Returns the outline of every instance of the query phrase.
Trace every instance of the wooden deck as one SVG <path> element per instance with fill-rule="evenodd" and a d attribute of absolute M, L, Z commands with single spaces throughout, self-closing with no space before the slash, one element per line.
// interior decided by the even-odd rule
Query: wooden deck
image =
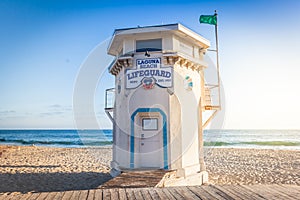
<path fill-rule="evenodd" d="M 135 171 L 124 171 L 118 176 L 106 182 L 99 187 L 103 189 L 122 188 L 138 188 L 155 187 L 162 180 L 166 173 L 170 172 L 166 170 L 137 170 Z"/>
<path fill-rule="evenodd" d="M 15 199 L 30 200 L 100 200 L 113 199 L 111 200 L 120 199 L 145 199 L 149 200 L 164 199 L 199 199 L 203 200 L 210 199 L 262 199 L 286 199 L 284 200 L 293 199 L 299 199 L 300 195 L 300 186 L 292 185 L 227 185 L 223 186 L 211 185 L 206 186 L 173 187 L 165 188 L 122 188 L 100 189 L 82 190 L 58 192 L 27 193 L 26 194 L 14 193 L 5 193 L 0 195 L 0 200 L 13 200 Z"/>

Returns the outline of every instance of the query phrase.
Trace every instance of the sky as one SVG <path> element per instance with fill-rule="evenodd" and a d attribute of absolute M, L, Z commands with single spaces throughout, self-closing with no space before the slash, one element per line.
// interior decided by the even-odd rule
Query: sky
<path fill-rule="evenodd" d="M 0 7 L 0 129 L 61 129 L 78 128 L 74 115 L 74 96 L 79 95 L 84 99 L 84 93 L 78 93 L 78 84 L 90 57 L 95 56 L 94 51 L 103 55 L 95 64 L 99 65 L 99 71 L 94 69 L 97 76 L 93 79 L 92 98 L 89 102 L 94 113 L 100 128 L 110 128 L 111 124 L 104 112 L 104 90 L 114 86 L 113 77 L 104 70 L 113 58 L 106 55 L 106 46 L 112 36 L 114 29 L 142 26 L 175 23 L 181 23 L 210 40 L 213 48 L 215 44 L 214 30 L 213 26 L 200 24 L 198 20 L 201 14 L 213 14 L 214 10 L 218 10 L 218 19 L 220 54 L 220 72 L 224 90 L 224 106 L 225 119 L 222 125 L 223 129 L 300 129 L 300 95 L 299 91 L 300 81 L 298 77 L 300 73 L 300 11 L 300 2 L 296 0 L 279 1 L 269 0 L 208 0 L 188 1 L 164 0 L 139 1 L 53 0 L 1 0 Z"/>

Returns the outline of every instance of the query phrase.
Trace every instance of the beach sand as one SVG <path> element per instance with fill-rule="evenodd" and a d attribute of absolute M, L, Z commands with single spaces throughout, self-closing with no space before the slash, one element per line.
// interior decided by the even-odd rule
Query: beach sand
<path fill-rule="evenodd" d="M 80 190 L 98 188 L 105 182 L 112 178 L 109 174 L 109 165 L 112 155 L 111 148 L 107 147 L 99 148 L 59 148 L 12 146 L 0 146 L 0 193 L 9 192 L 42 192 L 53 191 Z M 237 149 L 230 149 L 212 148 L 207 151 L 205 155 L 206 162 L 210 183 L 219 185 L 226 184 L 287 184 L 300 185 L 300 151 L 278 150 Z"/>
<path fill-rule="evenodd" d="M 230 149 L 222 148 L 224 149 L 214 148 L 206 153 L 205 158 L 209 175 L 209 180 L 211 184 L 216 184 L 220 185 L 229 184 L 244 184 L 248 185 L 259 184 L 285 184 L 300 185 L 300 151 L 290 150 L 253 149 Z"/>
<path fill-rule="evenodd" d="M 0 192 L 13 192 L 15 191 L 24 193 L 27 192 L 60 191 L 71 190 L 81 190 L 95 188 L 97 187 L 111 178 L 109 171 L 110 170 L 109 165 L 112 155 L 111 148 L 95 148 L 91 149 L 79 148 L 57 148 L 13 146 L 0 146 Z"/>

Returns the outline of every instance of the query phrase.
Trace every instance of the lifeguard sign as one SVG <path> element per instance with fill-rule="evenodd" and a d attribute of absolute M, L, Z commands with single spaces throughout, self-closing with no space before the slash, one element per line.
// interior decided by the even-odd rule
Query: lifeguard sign
<path fill-rule="evenodd" d="M 106 112 L 113 121 L 113 159 L 111 163 L 112 172 L 134 169 L 163 169 L 176 171 L 176 179 L 172 181 L 172 185 L 198 185 L 207 181 L 207 174 L 203 158 L 202 119 L 202 113 L 205 109 L 205 103 L 206 93 L 204 77 L 204 70 L 208 65 L 202 60 L 206 49 L 210 46 L 210 42 L 201 36 L 180 24 L 171 24 L 167 25 L 142 27 L 115 30 L 113 37 L 108 48 L 108 54 L 115 56 L 116 58 L 109 68 L 109 72 L 115 76 L 115 100 L 113 108 L 106 108 Z"/>
<path fill-rule="evenodd" d="M 142 84 L 143 85 L 145 89 L 151 89 L 154 87 L 146 87 L 149 86 L 154 86 L 155 84 L 161 87 L 166 88 L 172 87 L 173 78 L 172 74 L 172 68 L 170 67 L 161 67 L 161 58 L 149 58 L 145 59 L 137 59 L 136 62 L 136 69 L 127 69 L 126 72 L 126 88 L 129 89 L 134 89 L 138 87 Z"/>

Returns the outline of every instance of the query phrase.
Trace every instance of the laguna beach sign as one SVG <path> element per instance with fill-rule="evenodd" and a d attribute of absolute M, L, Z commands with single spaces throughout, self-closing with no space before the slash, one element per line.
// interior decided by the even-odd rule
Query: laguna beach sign
<path fill-rule="evenodd" d="M 161 67 L 161 59 L 159 58 L 148 58 L 146 59 L 137 59 L 136 62 L 136 69 L 130 69 L 126 70 L 126 88 L 129 89 L 133 89 L 138 87 L 141 85 L 146 89 L 151 89 L 153 88 L 155 84 L 161 87 L 166 88 L 172 87 L 173 77 L 172 67 Z"/>

